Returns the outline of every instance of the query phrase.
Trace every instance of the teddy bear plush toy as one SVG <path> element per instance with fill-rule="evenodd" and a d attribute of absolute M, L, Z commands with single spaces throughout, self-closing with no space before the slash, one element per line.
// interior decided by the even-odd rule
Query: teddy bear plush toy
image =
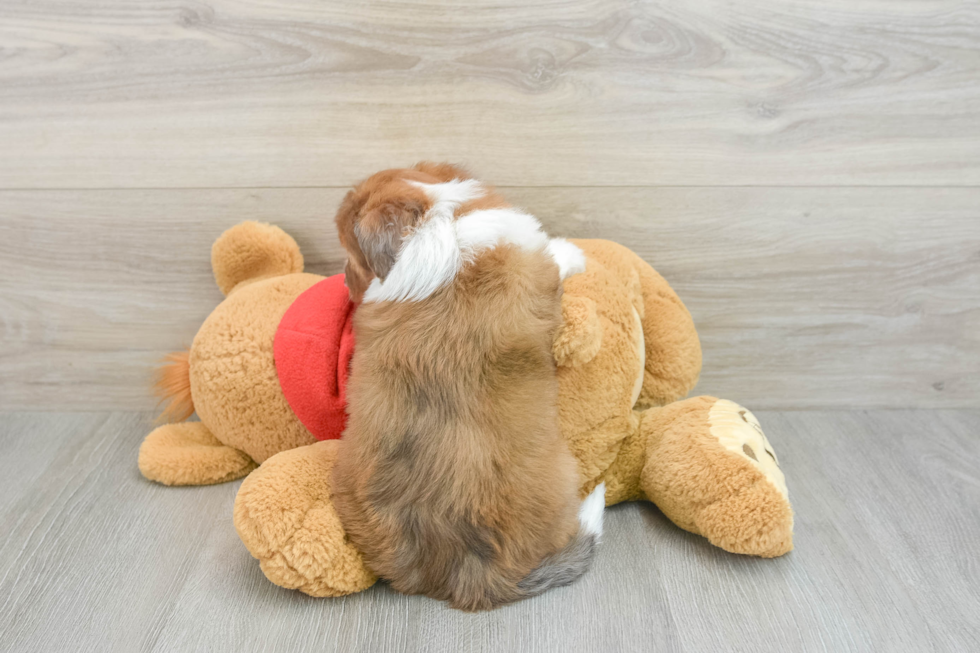
<path fill-rule="evenodd" d="M 139 450 L 139 468 L 146 478 L 173 486 L 219 483 L 246 476 L 235 501 L 234 522 L 242 540 L 271 582 L 316 596 L 338 596 L 363 590 L 376 580 L 346 536 L 331 502 L 329 477 L 345 422 L 345 387 L 348 362 L 355 346 L 350 323 L 356 307 L 349 302 L 342 275 L 327 278 L 303 272 L 303 259 L 295 240 L 275 226 L 247 221 L 226 231 L 212 247 L 212 266 L 217 284 L 226 297 L 199 329 L 189 352 L 173 355 L 161 374 L 161 393 L 171 400 L 170 412 L 182 421 L 196 411 L 201 421 L 164 424 L 149 434 Z M 604 481 L 607 505 L 634 500 L 651 500 L 673 523 L 730 552 L 773 558 L 792 550 L 793 513 L 776 455 L 752 413 L 732 401 L 703 396 L 680 400 L 695 386 L 701 367 L 701 348 L 690 314 L 664 279 L 639 257 L 621 245 L 601 240 L 572 240 L 586 254 L 587 270 L 564 280 L 563 321 L 553 346 L 559 381 L 559 426 L 580 466 L 583 496 Z"/>

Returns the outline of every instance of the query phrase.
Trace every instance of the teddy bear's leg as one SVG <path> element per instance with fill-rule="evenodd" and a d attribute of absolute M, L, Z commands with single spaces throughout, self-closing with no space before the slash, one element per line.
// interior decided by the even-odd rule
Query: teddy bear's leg
<path fill-rule="evenodd" d="M 770 557 L 782 555 L 792 549 L 793 516 L 784 477 L 775 454 L 754 416 L 736 403 L 711 397 L 695 397 L 660 408 L 648 409 L 641 414 L 641 438 L 646 439 L 646 459 L 640 474 L 640 485 L 644 493 L 676 524 L 684 529 L 704 536 L 713 544 L 730 552 Z"/>
<path fill-rule="evenodd" d="M 223 444 L 200 421 L 161 425 L 147 436 L 140 447 L 138 461 L 139 469 L 146 478 L 168 485 L 204 485 L 220 483 L 236 479 L 246 475 L 256 467 L 256 463 L 243 452 Z"/>
<path fill-rule="evenodd" d="M 267 460 L 243 482 L 235 501 L 234 522 L 239 535 L 249 552 L 260 561 L 260 565 L 267 578 L 275 584 L 314 596 L 342 596 L 367 589 L 377 580 L 366 567 L 360 554 L 348 540 L 331 500 L 329 479 L 340 444 L 338 440 L 329 440 L 278 453 Z"/>
<path fill-rule="evenodd" d="M 638 257 L 637 269 L 643 300 L 644 309 L 641 319 L 643 327 L 645 351 L 645 373 L 638 404 L 642 406 L 663 405 L 686 396 L 697 384 L 701 370 L 702 356 L 699 338 L 690 313 L 664 278 Z"/>
<path fill-rule="evenodd" d="M 701 371 L 702 355 L 699 339 L 691 316 L 686 307 L 664 278 L 639 256 L 627 248 L 607 241 L 585 240 L 573 240 L 584 252 L 588 258 L 597 260 L 625 284 L 632 297 L 634 317 L 642 327 L 641 359 L 645 368 L 636 404 L 640 407 L 664 405 L 687 395 L 697 383 Z"/>

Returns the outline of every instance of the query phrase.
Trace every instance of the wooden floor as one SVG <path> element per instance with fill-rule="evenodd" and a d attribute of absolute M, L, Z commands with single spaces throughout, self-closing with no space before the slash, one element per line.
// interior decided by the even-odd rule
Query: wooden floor
<path fill-rule="evenodd" d="M 199 488 L 168 488 L 143 480 L 136 467 L 137 447 L 152 420 L 141 413 L 11 413 L 0 415 L 0 438 L 5 470 L 0 479 L 0 520 L 6 532 L 0 543 L 0 650 L 7 651 L 329 651 L 491 651 L 890 651 L 980 651 L 980 487 L 980 411 L 910 411 L 764 412 L 758 415 L 780 455 L 796 511 L 796 550 L 779 559 L 765 560 L 729 555 L 674 527 L 649 503 L 609 508 L 607 530 L 594 567 L 578 584 L 490 613 L 467 615 L 425 598 L 399 596 L 383 585 L 344 599 L 315 599 L 270 585 L 235 534 L 231 510 L 238 483 Z"/>

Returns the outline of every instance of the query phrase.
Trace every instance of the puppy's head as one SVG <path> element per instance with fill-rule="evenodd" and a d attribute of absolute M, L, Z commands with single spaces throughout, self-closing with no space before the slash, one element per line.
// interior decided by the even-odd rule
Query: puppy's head
<path fill-rule="evenodd" d="M 423 190 L 410 182 L 427 184 L 438 183 L 440 178 L 416 169 L 393 169 L 377 173 L 359 184 L 344 198 L 336 216 L 336 222 L 341 243 L 348 252 L 345 277 L 352 301 L 359 303 L 372 279 L 377 278 L 383 282 L 394 265 L 403 241 L 420 222 L 432 203 Z"/>

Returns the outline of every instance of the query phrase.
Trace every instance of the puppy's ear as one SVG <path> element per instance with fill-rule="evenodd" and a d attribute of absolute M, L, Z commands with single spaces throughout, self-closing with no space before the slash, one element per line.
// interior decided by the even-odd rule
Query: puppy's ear
<path fill-rule="evenodd" d="M 354 233 L 366 263 L 371 273 L 383 282 L 393 267 L 404 239 L 420 221 L 426 209 L 424 202 L 421 198 L 401 197 L 388 200 L 379 206 L 367 210 L 354 228 Z"/>
<path fill-rule="evenodd" d="M 349 257 L 344 269 L 345 277 L 345 284 L 348 289 L 351 302 L 358 304 L 363 300 L 363 296 L 369 285 L 372 276 L 368 273 L 360 271 L 357 265 Z"/>

